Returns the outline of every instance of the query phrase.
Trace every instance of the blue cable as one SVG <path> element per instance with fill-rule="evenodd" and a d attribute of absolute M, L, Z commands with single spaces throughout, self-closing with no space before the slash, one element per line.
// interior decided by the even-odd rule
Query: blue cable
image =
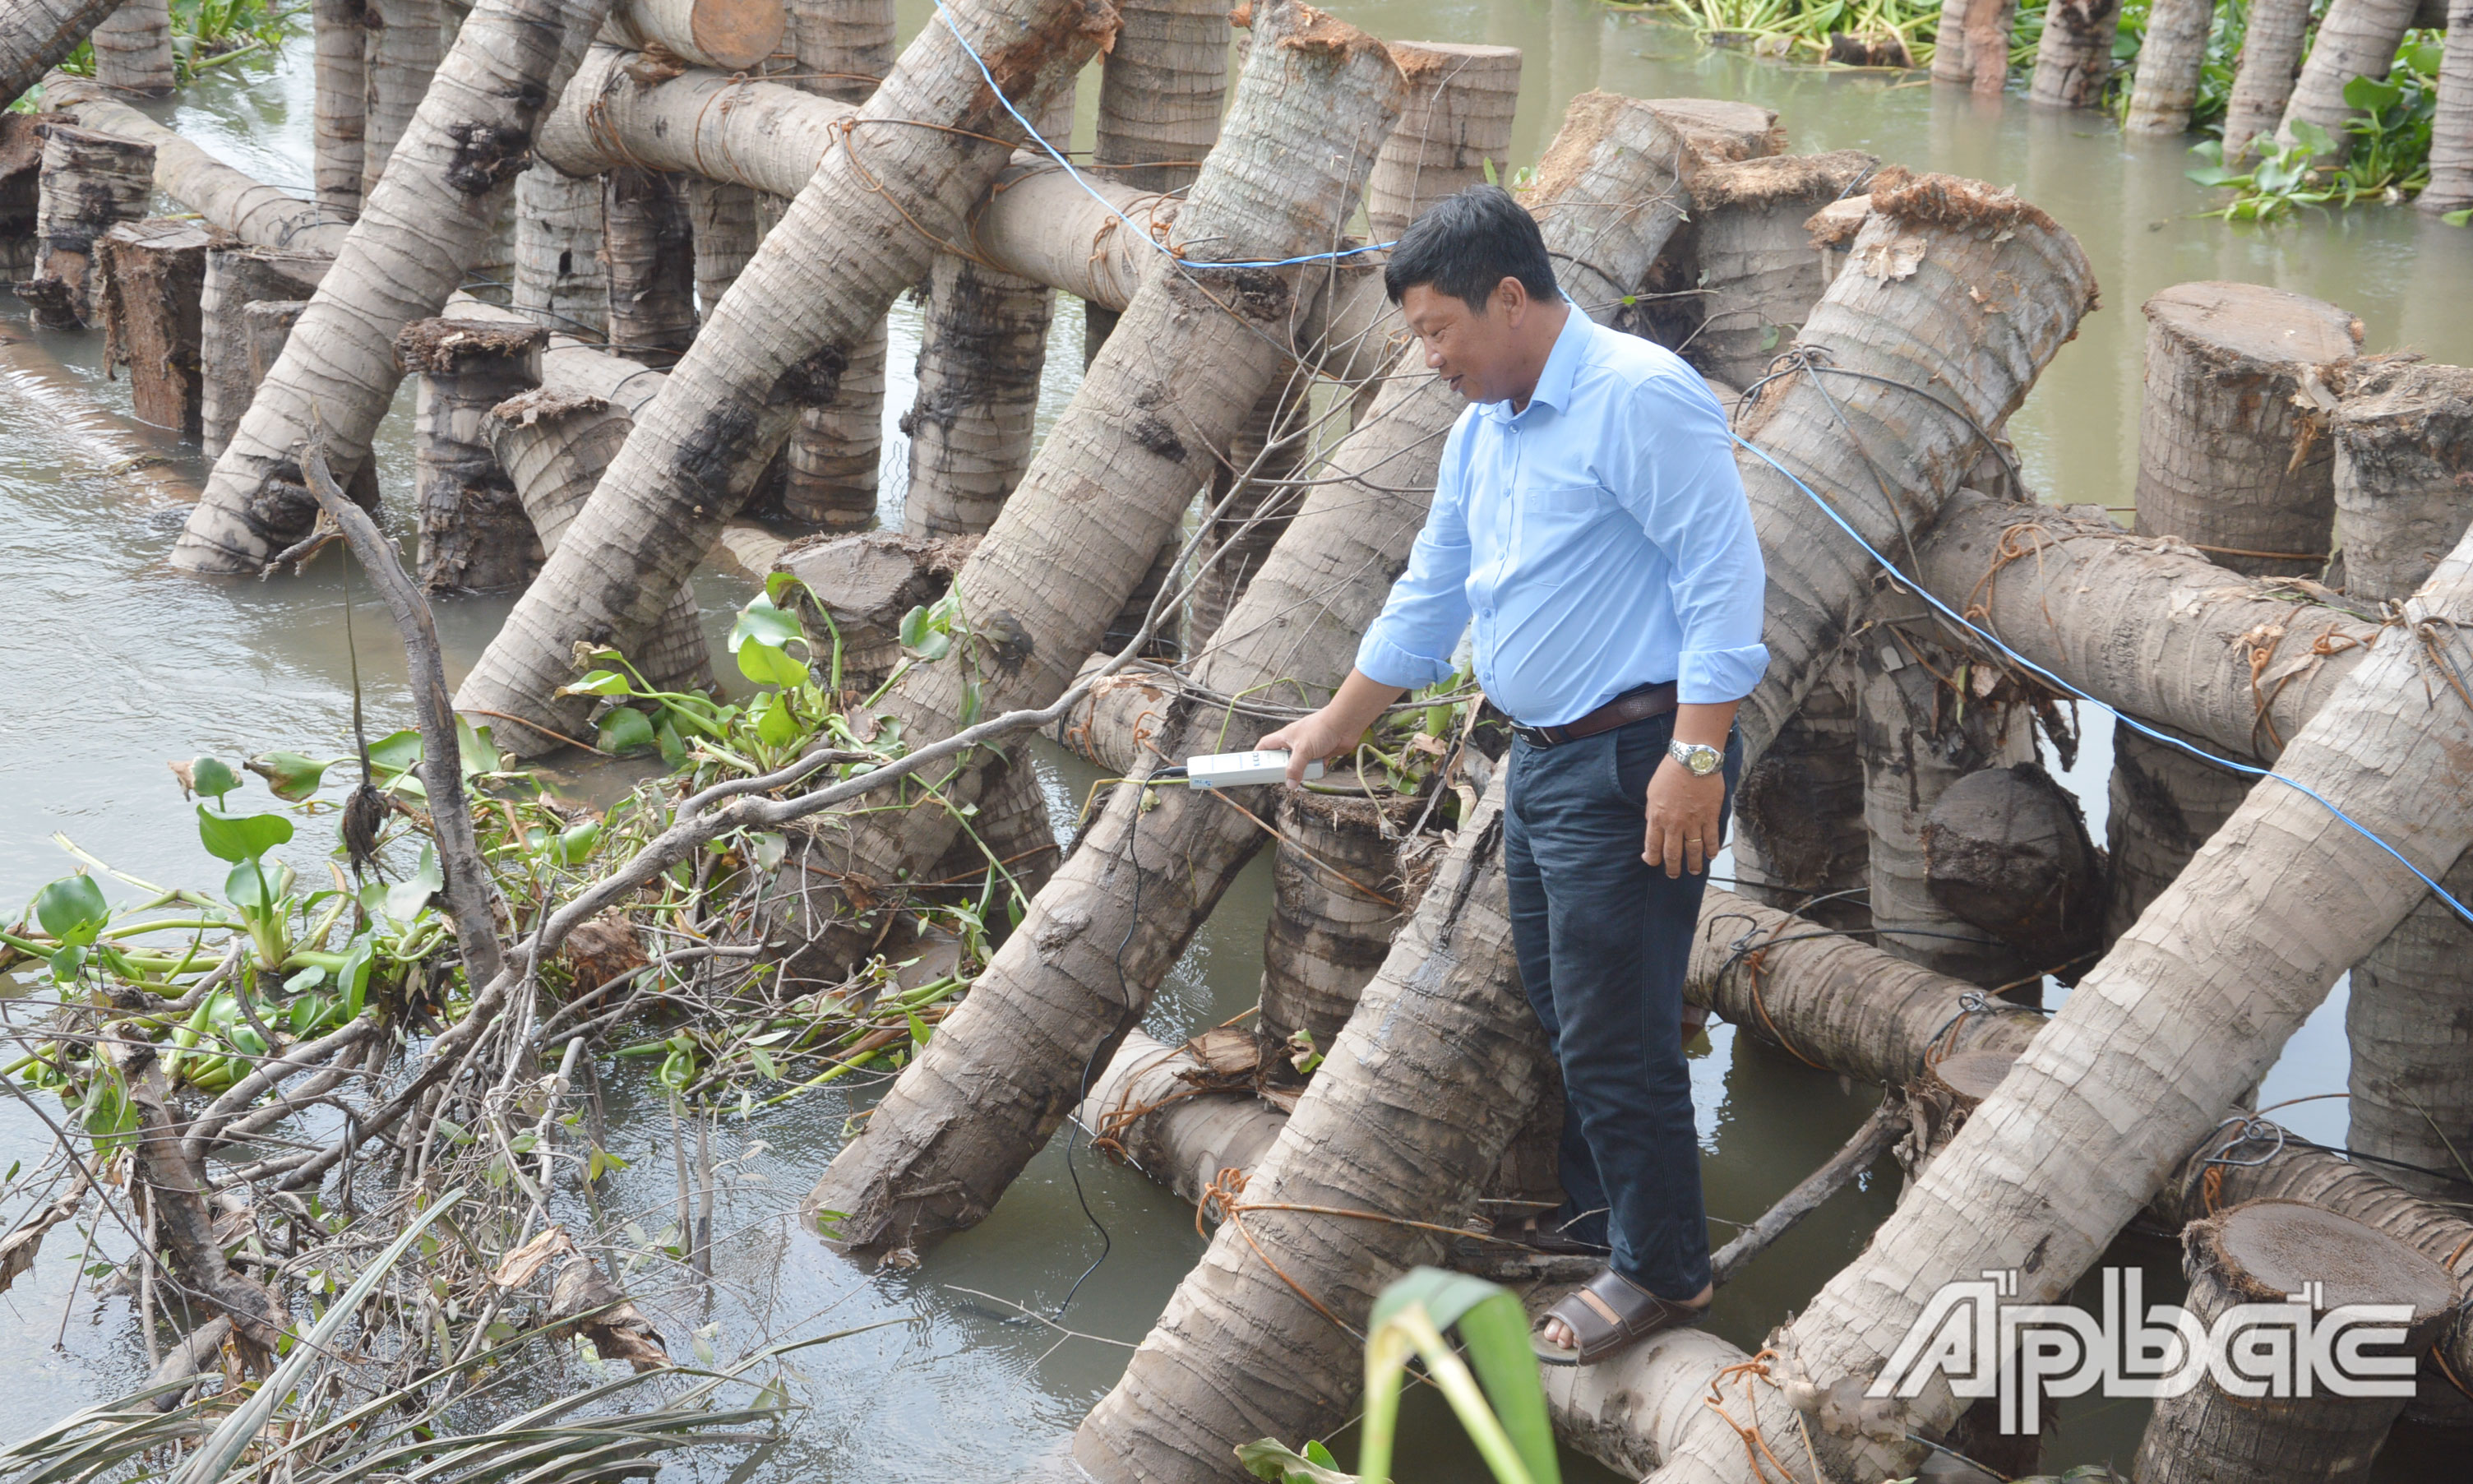
<path fill-rule="evenodd" d="M 2141 723 L 2026 658 L 1996 635 L 1967 620 L 1875 548 L 1834 506 L 1765 451 L 1730 429 L 1733 440 L 1787 478 L 1868 554 L 1872 560 L 1952 621 L 1981 637 L 2016 663 L 2152 740 L 2171 745 L 2195 757 L 2259 778 L 2273 780 L 2298 791 L 2326 809 L 2331 815 L 2396 859 L 2468 923 L 2473 923 L 2473 912 L 2385 840 L 2306 784 L 2280 773 L 2217 756 L 2197 746 Z"/>
<path fill-rule="evenodd" d="M 1188 269 L 1270 269 L 1338 260 L 1392 248 L 1396 242 L 1384 242 L 1328 252 L 1308 254 L 1276 260 L 1214 261 L 1186 258 L 1152 236 L 1148 227 L 1130 217 L 1093 188 L 1063 154 L 1056 150 L 1002 91 L 984 60 L 962 32 L 945 0 L 935 0 L 936 7 L 954 37 L 973 62 L 995 97 L 1032 140 L 1055 161 L 1091 198 L 1133 231 L 1136 238 Z"/>

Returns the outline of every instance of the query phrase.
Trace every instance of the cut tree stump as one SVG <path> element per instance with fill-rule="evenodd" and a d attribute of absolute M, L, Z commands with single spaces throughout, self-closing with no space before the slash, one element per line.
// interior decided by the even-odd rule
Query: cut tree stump
<path fill-rule="evenodd" d="M 1782 155 L 1714 167 L 1695 181 L 1693 249 L 1698 267 L 1700 323 L 1683 353 L 1705 375 L 1735 387 L 1750 386 L 1765 373 L 1774 358 L 1791 349 L 1797 333 L 1827 285 L 1806 224 L 1814 212 L 1855 192 L 1879 165 L 1876 156 L 1853 150 L 1820 155 Z"/>
<path fill-rule="evenodd" d="M 1518 100 L 1523 56 L 1518 47 L 1397 40 L 1388 44 L 1408 84 L 1408 102 L 1400 122 L 1382 147 L 1367 186 L 1366 208 L 1372 241 L 1391 241 L 1431 203 L 1485 180 L 1489 161 L 1498 177 L 1507 177 L 1513 122 Z"/>
<path fill-rule="evenodd" d="M 1735 798 L 1734 871 L 1742 896 L 1834 927 L 1860 932 L 1872 924 L 1868 895 L 1869 834 L 1864 824 L 1864 784 L 1851 672 L 1837 672 L 1816 682 L 1758 761 L 1745 769 Z"/>
<path fill-rule="evenodd" d="M 414 422 L 420 539 L 415 566 L 424 592 L 514 590 L 522 586 L 540 566 L 542 545 L 508 474 L 490 446 L 482 424 L 494 406 L 541 384 L 543 348 L 550 333 L 541 327 L 448 319 L 419 321 L 402 330 L 396 347 L 406 371 L 420 375 Z"/>
<path fill-rule="evenodd" d="M 2149 324 L 2134 529 L 2142 536 L 2175 536 L 2233 571 L 2263 576 L 2316 577 L 2325 566 L 2334 520 L 2334 452 L 2327 425 L 2361 339 L 2360 322 L 2333 305 L 2258 285 L 2198 282 L 2163 290 L 2144 306 Z M 2106 941 L 2125 931 L 2247 794 L 2249 779 L 2124 727 L 2117 729 L 2107 832 L 2114 871 Z M 2153 725 L 2170 721 L 2139 713 Z"/>
<path fill-rule="evenodd" d="M 2135 531 L 2144 536 L 2178 536 L 2232 570 L 2260 575 L 2317 577 L 2325 564 L 2334 513 L 2333 444 L 2327 426 L 2363 335 L 2359 319 L 2328 303 L 2261 285 L 2197 281 L 2164 290 L 2144 305 L 2149 327 Z"/>
<path fill-rule="evenodd" d="M 1263 1066 L 1274 1079 L 1292 1085 L 1299 1080 L 1294 1059 L 1328 1052 L 1353 1014 L 1359 996 L 1388 955 L 1392 938 L 1402 923 L 1399 856 L 1404 835 L 1414 826 L 1425 801 L 1411 798 L 1368 799 L 1311 793 L 1290 783 L 1279 789 L 1272 912 L 1265 925 L 1259 1033 Z"/>
<path fill-rule="evenodd" d="M 2473 927 L 2435 895 L 2425 895 L 2398 927 L 2354 969 L 2345 1015 L 2351 1056 L 2348 1146 L 2399 1164 L 2380 1167 L 2395 1184 L 2436 1197 L 2462 1195 L 2473 1146 Z M 2336 414 L 2338 531 L 2347 593 L 2376 602 L 2403 603 L 2428 579 L 2438 560 L 2461 540 L 2473 515 L 2473 371 L 2446 366 L 2392 363 L 2376 367 Z M 2439 882 L 2459 901 L 2473 899 L 2473 862 L 2460 858 Z"/>
<path fill-rule="evenodd" d="M 820 602 L 841 642 L 845 691 L 865 696 L 880 686 L 901 660 L 900 630 L 903 616 L 912 609 L 942 599 L 977 539 L 935 539 L 892 532 L 869 532 L 811 538 L 789 545 L 775 562 L 773 569 L 798 578 L 804 586 L 791 588 L 791 601 L 809 616 L 808 633 L 820 635 L 827 631 L 813 618 L 810 599 Z"/>
<path fill-rule="evenodd" d="M 97 241 L 96 264 L 102 278 L 100 310 L 106 337 L 106 368 L 126 367 L 131 373 L 132 412 L 140 420 L 192 437 L 200 433 L 203 391 L 201 305 L 208 253 L 222 234 L 191 221 L 149 220 L 115 227 Z"/>
<path fill-rule="evenodd" d="M 2458 1300 L 2457 1285 L 2447 1271 L 2395 1238 L 2349 1218 L 2296 1202 L 2263 1200 L 2242 1204 L 2184 1230 L 2185 1267 L 2190 1285 L 2184 1305 L 2202 1325 L 2213 1326 L 2234 1307 L 2246 1304 L 2285 1307 L 2302 1324 L 2319 1325 L 2335 1307 L 2357 1304 L 2395 1305 L 2405 1310 L 2400 1345 L 2380 1344 L 2376 1353 L 2420 1356 Z M 2317 1369 L 2314 1384 L 2287 1375 L 2283 1395 L 2242 1396 L 2227 1392 L 2212 1373 L 2181 1396 L 2157 1398 L 2133 1470 L 2141 1484 L 2344 1484 L 2370 1478 L 2372 1462 L 2406 1398 L 2345 1394 L 2321 1368 L 2329 1361 L 2291 1330 L 2287 1364 L 2306 1373 Z"/>
<path fill-rule="evenodd" d="M 36 250 L 35 277 L 15 287 L 38 326 L 51 329 L 80 329 L 98 322 L 100 278 L 93 262 L 97 239 L 116 226 L 144 219 L 153 188 L 156 152 L 153 145 L 54 120 L 37 126 L 43 142 L 36 220 Z"/>
<path fill-rule="evenodd" d="M 639 50 L 657 46 L 684 61 L 732 72 L 750 70 L 773 55 L 784 36 L 786 17 L 781 0 L 618 0 L 612 8 L 604 38 Z"/>
<path fill-rule="evenodd" d="M 259 300 L 306 300 L 332 261 L 325 257 L 283 252 L 252 245 L 208 248 L 201 290 L 201 401 L 200 435 L 203 451 L 210 458 L 222 453 L 268 369 L 252 365 L 252 332 L 245 307 Z"/>
<path fill-rule="evenodd" d="M 2035 1002 L 2043 971 L 2052 966 L 1967 922 L 1930 889 L 1927 821 L 1947 792 L 1976 771 L 2031 762 L 2036 754 L 2032 716 L 2006 676 L 1992 672 L 1993 685 L 1980 694 L 1973 683 L 1976 672 L 1963 656 L 1934 643 L 1931 623 L 1907 616 L 1916 609 L 1912 599 L 1885 593 L 1880 601 L 1882 619 L 1861 633 L 1855 660 L 1856 747 L 1862 769 L 1868 903 L 1878 945 L 1897 956 Z"/>
<path fill-rule="evenodd" d="M 1932 807 L 1921 833 L 1930 892 L 1961 921 L 2017 948 L 2029 963 L 2070 983 L 2100 955 L 2107 895 L 2103 855 L 2093 846 L 2077 801 L 2038 764 L 2029 761 L 1972 773 L 1950 785 Z"/>

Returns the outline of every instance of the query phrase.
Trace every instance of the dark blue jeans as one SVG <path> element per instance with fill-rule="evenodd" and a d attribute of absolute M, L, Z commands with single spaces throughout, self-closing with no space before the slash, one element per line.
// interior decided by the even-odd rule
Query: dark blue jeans
<path fill-rule="evenodd" d="M 1690 1077 L 1680 1033 L 1683 984 L 1707 876 L 1686 874 L 1674 880 L 1643 862 L 1645 789 L 1672 736 L 1671 713 L 1548 749 L 1514 742 L 1505 799 L 1505 854 L 1515 946 L 1525 988 L 1562 1068 L 1566 1099 L 1559 1171 L 1569 1200 L 1564 1215 L 1604 1209 L 1567 1228 L 1570 1235 L 1608 1244 L 1614 1270 L 1664 1298 L 1691 1300 L 1711 1279 Z M 1729 808 L 1741 765 L 1740 737 L 1729 737 L 1723 773 Z"/>

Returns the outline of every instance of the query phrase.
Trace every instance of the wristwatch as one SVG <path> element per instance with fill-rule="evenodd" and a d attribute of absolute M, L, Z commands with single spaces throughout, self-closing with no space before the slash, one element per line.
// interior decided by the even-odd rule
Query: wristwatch
<path fill-rule="evenodd" d="M 1705 778 L 1718 771 L 1722 764 L 1723 755 L 1719 749 L 1704 744 L 1686 743 L 1679 740 L 1670 740 L 1668 749 L 1669 755 L 1695 777 Z"/>

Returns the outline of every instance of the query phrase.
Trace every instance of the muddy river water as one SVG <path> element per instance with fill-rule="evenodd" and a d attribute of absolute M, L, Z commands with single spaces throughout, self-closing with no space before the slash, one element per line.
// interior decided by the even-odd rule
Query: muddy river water
<path fill-rule="evenodd" d="M 163 760 L 286 747 L 327 755 L 346 750 L 352 679 L 336 565 L 269 584 L 192 582 L 165 567 L 183 496 L 204 473 L 194 450 L 92 409 L 127 411 L 127 385 L 101 375 L 98 337 L 50 337 L 0 359 L 0 902 L 17 903 L 70 867 L 55 832 L 140 877 L 174 883 L 214 880 Z M 2369 208 L 2260 230 L 2197 217 L 2206 195 L 2182 178 L 2185 141 L 2126 139 L 2101 118 L 2033 111 L 2016 95 L 1993 105 L 1894 74 L 1795 68 L 1700 48 L 1689 33 L 1575 0 L 1333 0 L 1328 8 L 1383 36 L 1515 44 L 1526 53 L 1512 163 L 1533 162 L 1575 91 L 1736 97 L 1776 108 L 1796 150 L 1863 148 L 1886 159 L 2013 184 L 2077 234 L 2101 282 L 2102 301 L 2009 426 L 2032 484 L 2051 501 L 2126 507 L 2134 482 L 2144 299 L 2174 282 L 2215 277 L 2263 282 L 2332 300 L 2362 317 L 2369 349 L 2417 348 L 2439 360 L 2473 365 L 2473 236 L 2402 209 Z M 915 1270 L 865 1272 L 826 1252 L 790 1214 L 871 1090 L 855 1088 L 717 1128 L 730 1166 L 712 1286 L 648 1265 L 631 1282 L 679 1351 L 698 1335 L 726 1356 L 776 1338 L 905 1315 L 910 1322 L 804 1352 L 798 1362 L 808 1411 L 758 1476 L 821 1481 L 990 1476 L 1055 1444 L 1106 1390 L 1202 1246 L 1188 1207 L 1132 1172 L 1050 1147 L 980 1228 L 933 1249 Z M 1717 1026 L 1694 1063 L 1711 1214 L 1748 1221 L 1827 1155 L 1867 1112 L 1871 1097 Z M 133 1381 L 145 1361 L 129 1301 L 75 1292 L 60 1233 L 36 1270 L 1 1300 L 18 1339 L 0 1350 L 0 1435 L 11 1437 Z M 158 111 L 189 137 L 267 181 L 306 191 L 310 153 L 310 68 L 304 37 L 273 68 L 202 84 Z M 1828 1205 L 1719 1296 L 1714 1327 L 1747 1348 L 1859 1248 L 1895 1194 L 1880 1178 Z M 1227 899 L 1159 1001 L 1150 1029 L 1172 1041 L 1253 1003 L 1269 877 L 1260 862 Z M 624 1075 L 608 1079 L 611 1149 L 633 1161 L 609 1203 L 657 1237 L 671 1197 L 669 1117 Z M 2342 1090 L 2345 1065 L 2341 986 L 2268 1078 L 2265 1100 Z M 2088 1401 L 2065 1407 L 2050 1466 L 2129 1457 L 2145 1414 L 2139 1403 Z M 376 613 L 363 609 L 356 653 L 380 731 L 410 724 L 399 652 Z M 455 680 L 505 614 L 504 600 L 466 599 L 438 606 Z M 1428 1450 L 1402 1462 L 1405 1478 L 1480 1478 L 1446 1423 L 1407 1429 Z M 886 457 L 897 470 L 917 315 L 897 305 Z M 2070 776 L 2101 838 L 2110 728 L 2090 716 L 2090 743 Z M 399 525 L 411 485 L 407 389 L 381 446 L 381 475 Z M 0 1099 L 0 1161 L 40 1158 L 50 1135 L 24 1106 Z M 716 634 L 753 588 L 743 578 L 707 574 L 699 586 Z M 2341 1142 L 2343 1102 L 2322 1099 L 2285 1113 L 2310 1137 Z M 2179 1282 L 2171 1246 L 2128 1243 L 2122 1250 L 2168 1298 Z M 1103 1244 L 1076 1199 L 1076 1179 L 1110 1252 L 1057 1328 L 1020 1311 L 1051 1312 Z M 1089 769 L 1056 757 L 1046 764 L 1060 818 L 1089 784 Z M 1078 382 L 1078 355 L 1052 358 L 1044 415 L 1052 419 Z M 2433 1456 L 2401 1444 L 2381 1468 L 2391 1478 L 2438 1477 Z M 905 37 L 933 11 L 929 0 L 900 0 Z M 98 1257 L 125 1257 L 126 1240 L 107 1228 L 92 1235 Z M 1079 144 L 1090 142 L 1096 77 L 1083 84 Z M 1079 347 L 1077 311 L 1061 310 L 1056 345 Z M 0 334 L 27 334 L 13 300 L 0 300 Z"/>

